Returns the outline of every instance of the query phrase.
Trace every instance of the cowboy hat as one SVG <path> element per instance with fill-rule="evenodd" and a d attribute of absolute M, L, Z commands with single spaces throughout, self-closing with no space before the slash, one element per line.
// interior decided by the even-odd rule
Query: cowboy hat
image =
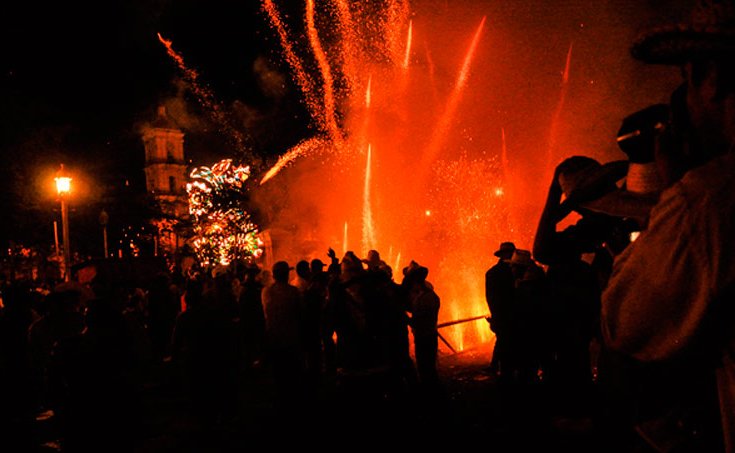
<path fill-rule="evenodd" d="M 512 265 L 524 266 L 528 266 L 532 263 L 531 252 L 527 250 L 517 249 L 513 252 L 510 263 Z"/>
<path fill-rule="evenodd" d="M 614 161 L 602 164 L 591 158 L 584 156 L 573 156 L 564 160 L 557 168 L 559 180 L 565 199 L 560 205 L 560 220 L 571 211 L 577 211 L 583 209 L 616 217 L 631 218 L 644 222 L 657 199 L 657 193 L 645 194 L 627 191 L 618 187 L 617 183 L 626 177 L 628 170 L 628 161 Z"/>
<path fill-rule="evenodd" d="M 637 39 L 632 47 L 631 52 L 635 58 L 648 63 L 659 64 L 678 65 L 694 58 L 703 58 L 735 54 L 735 0 L 698 0 L 688 23 L 668 25 L 655 28 L 642 35 Z"/>
<path fill-rule="evenodd" d="M 515 244 L 512 242 L 502 242 L 498 250 L 494 252 L 494 256 L 499 257 L 510 255 L 516 250 Z"/>

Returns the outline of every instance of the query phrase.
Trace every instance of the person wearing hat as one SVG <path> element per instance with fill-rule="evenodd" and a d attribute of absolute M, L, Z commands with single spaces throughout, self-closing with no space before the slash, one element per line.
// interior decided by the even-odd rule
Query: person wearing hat
<path fill-rule="evenodd" d="M 546 281 L 548 296 L 544 309 L 547 321 L 544 325 L 547 349 L 543 354 L 545 380 L 552 393 L 559 397 L 555 417 L 583 419 L 591 413 L 585 406 L 594 391 L 590 349 L 598 333 L 601 288 L 611 272 L 613 256 L 630 243 L 629 232 L 640 229 L 647 215 L 648 207 L 639 208 L 637 203 L 627 203 L 629 195 L 618 186 L 626 177 L 631 163 L 623 160 L 601 163 L 589 157 L 577 155 L 566 158 L 556 168 L 547 196 L 547 200 L 538 224 L 533 246 L 533 255 L 537 261 L 547 266 Z M 559 231 L 557 225 L 574 211 L 580 217 L 576 222 Z"/>
<path fill-rule="evenodd" d="M 440 306 L 440 299 L 426 279 L 430 271 L 413 260 L 409 267 L 405 269 L 404 282 L 409 294 L 409 311 L 411 315 L 409 322 L 413 334 L 416 365 L 420 384 L 426 391 L 433 392 L 438 390 L 439 380 L 436 364 L 438 349 L 438 334 L 437 325 Z"/>
<path fill-rule="evenodd" d="M 632 55 L 645 63 L 675 66 L 682 71 L 684 82 L 677 90 L 685 106 L 686 119 L 678 136 L 687 140 L 679 144 L 686 163 L 683 176 L 664 191 L 651 211 L 647 229 L 615 259 L 613 272 L 602 297 L 601 328 L 605 346 L 638 362 L 675 366 L 679 372 L 666 374 L 667 380 L 676 379 L 678 392 L 668 393 L 668 399 L 678 404 L 685 417 L 672 416 L 642 421 L 635 428 L 653 446 L 672 443 L 672 439 L 681 439 L 690 450 L 735 452 L 735 313 L 732 302 L 735 279 L 735 142 L 735 0 L 699 0 L 686 23 L 658 28 L 642 36 L 633 46 Z M 701 405 L 682 411 L 691 402 L 705 403 L 712 400 L 714 406 Z M 710 424 L 707 415 L 718 421 Z"/>
<path fill-rule="evenodd" d="M 514 278 L 510 264 L 510 260 L 516 248 L 514 242 L 502 242 L 494 254 L 499 260 L 485 273 L 485 295 L 490 314 L 488 320 L 491 329 L 495 335 L 495 342 L 490 365 L 488 371 L 494 374 L 502 373 L 502 366 L 504 359 L 508 352 L 506 335 L 509 324 L 508 312 L 512 306 L 513 296 Z"/>

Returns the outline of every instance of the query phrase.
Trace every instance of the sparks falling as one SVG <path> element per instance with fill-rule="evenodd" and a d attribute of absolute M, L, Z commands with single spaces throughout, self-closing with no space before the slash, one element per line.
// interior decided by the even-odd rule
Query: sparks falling
<path fill-rule="evenodd" d="M 412 40 L 412 21 L 409 21 L 409 25 L 407 35 L 406 44 L 406 48 L 405 57 L 403 63 L 403 70 L 407 70 L 409 66 L 411 52 Z"/>
<path fill-rule="evenodd" d="M 206 110 L 223 133 L 230 137 L 236 147 L 238 152 L 243 156 L 252 161 L 256 160 L 251 153 L 247 150 L 245 137 L 236 129 L 231 124 L 219 102 L 217 102 L 213 92 L 199 81 L 199 75 L 197 71 L 188 67 L 185 63 L 183 57 L 173 49 L 172 41 L 164 39 L 160 33 L 157 33 L 158 39 L 165 47 L 169 56 L 176 62 L 191 90 Z"/>
<path fill-rule="evenodd" d="M 363 200 L 363 222 L 362 243 L 363 253 L 366 255 L 369 250 L 375 247 L 376 242 L 371 203 L 371 194 L 370 190 L 371 186 L 371 146 L 368 144 L 367 159 L 364 181 Z"/>
<path fill-rule="evenodd" d="M 469 47 L 466 53 L 462 66 L 455 84 L 444 111 L 433 131 L 428 147 L 422 159 L 419 169 L 422 180 L 428 171 L 430 165 L 435 161 L 437 156 L 441 151 L 446 141 L 451 128 L 451 125 L 455 117 L 470 70 L 473 58 L 477 47 L 487 18 L 483 17 L 476 31 Z"/>
<path fill-rule="evenodd" d="M 553 115 L 551 122 L 549 140 L 549 145 L 547 150 L 546 169 L 547 181 L 553 173 L 554 161 L 554 155 L 557 145 L 559 129 L 563 110 L 567 94 L 573 45 L 573 43 L 570 43 L 566 57 L 565 67 L 562 75 L 562 79 L 560 91 L 559 101 Z"/>
<path fill-rule="evenodd" d="M 260 183 L 268 181 L 284 167 L 295 162 L 295 169 L 283 178 L 293 193 L 309 193 L 308 199 L 297 198 L 282 211 L 291 227 L 296 224 L 305 244 L 295 244 L 293 254 L 332 246 L 342 238 L 342 253 L 348 252 L 350 239 L 365 252 L 395 245 L 387 255 L 398 276 L 403 256 L 430 265 L 432 282 L 443 299 L 442 320 L 472 317 L 486 310 L 482 285 L 466 285 L 466 280 L 485 273 L 487 241 L 502 240 L 507 227 L 500 214 L 508 200 L 493 193 L 493 188 L 502 187 L 501 170 L 494 162 L 457 159 L 444 148 L 460 149 L 457 131 L 453 131 L 463 98 L 472 82 L 471 74 L 485 28 L 486 17 L 472 18 L 469 45 L 439 41 L 442 50 L 421 35 L 421 22 L 413 20 L 408 0 L 383 0 L 379 2 L 351 2 L 347 0 L 330 0 L 331 9 L 316 8 L 314 0 L 306 0 L 303 21 L 305 43 L 289 32 L 277 12 L 274 0 L 262 0 L 263 6 L 310 113 L 316 133 L 325 143 L 315 149 L 287 151 Z M 466 331 L 459 325 L 449 334 L 456 346 L 467 346 L 490 337 L 488 326 L 473 326 Z M 445 51 L 461 57 L 456 68 L 446 67 Z M 320 154 L 319 149 L 339 150 Z M 426 177 L 420 185 L 418 172 Z M 447 80 L 446 74 L 454 74 L 453 80 Z M 347 225 L 352 224 L 352 239 Z M 420 42 L 421 53 L 414 46 Z"/>
<path fill-rule="evenodd" d="M 323 102 L 325 118 L 324 117 L 326 131 L 334 142 L 338 145 L 342 142 L 342 133 L 337 123 L 335 115 L 334 83 L 329 62 L 327 56 L 322 47 L 318 32 L 315 24 L 314 13 L 314 0 L 306 0 L 306 21 L 308 38 L 319 67 L 324 82 L 323 89 Z"/>
<path fill-rule="evenodd" d="M 318 137 L 314 137 L 303 141 L 291 149 L 285 154 L 280 157 L 276 163 L 269 170 L 260 181 L 260 185 L 263 185 L 277 174 L 284 168 L 300 157 L 313 152 L 316 150 L 325 148 L 326 143 L 324 140 Z"/>

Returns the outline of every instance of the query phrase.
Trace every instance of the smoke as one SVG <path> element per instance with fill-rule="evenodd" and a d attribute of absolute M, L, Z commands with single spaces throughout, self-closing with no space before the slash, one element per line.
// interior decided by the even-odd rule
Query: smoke
<path fill-rule="evenodd" d="M 275 70 L 266 58 L 260 56 L 256 58 L 253 64 L 253 71 L 257 78 L 257 82 L 260 89 L 266 97 L 276 100 L 282 99 L 286 91 L 286 79 L 285 75 Z"/>

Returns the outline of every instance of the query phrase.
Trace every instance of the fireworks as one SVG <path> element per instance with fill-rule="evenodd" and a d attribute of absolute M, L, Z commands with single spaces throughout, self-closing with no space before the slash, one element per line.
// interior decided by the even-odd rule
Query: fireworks
<path fill-rule="evenodd" d="M 234 260 L 260 257 L 262 253 L 262 241 L 258 238 L 258 227 L 250 221 L 250 216 L 242 207 L 246 191 L 245 183 L 250 175 L 250 167 L 233 165 L 231 158 L 218 162 L 211 167 L 199 167 L 194 169 L 189 176 L 193 180 L 186 185 L 189 199 L 189 213 L 193 217 L 195 236 L 193 243 L 201 264 L 206 267 L 217 265 L 227 265 Z"/>

